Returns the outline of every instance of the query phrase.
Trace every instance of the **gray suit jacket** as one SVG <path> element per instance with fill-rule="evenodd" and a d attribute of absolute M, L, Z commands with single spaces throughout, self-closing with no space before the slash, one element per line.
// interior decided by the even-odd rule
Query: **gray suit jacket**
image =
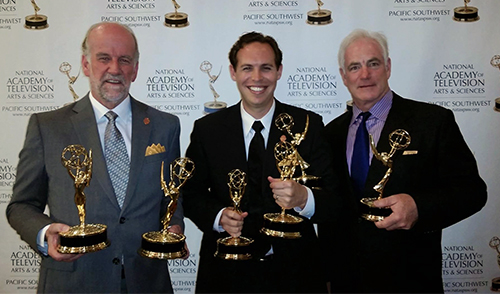
<path fill-rule="evenodd" d="M 122 262 L 129 292 L 172 292 L 170 280 L 166 261 L 152 260 L 139 256 L 137 251 L 140 247 L 142 233 L 160 229 L 160 219 L 166 208 L 166 200 L 161 189 L 160 180 L 161 161 L 165 161 L 166 166 L 180 155 L 179 139 L 180 127 L 178 117 L 158 111 L 132 98 L 132 142 L 129 181 L 123 208 L 119 208 L 108 173 L 99 137 L 93 110 L 88 95 L 78 101 L 54 111 L 31 115 L 24 145 L 20 153 L 16 182 L 13 189 L 13 197 L 7 208 L 7 217 L 10 224 L 31 247 L 37 250 L 36 239 L 38 231 L 48 224 L 58 222 L 73 225 L 80 224 L 74 198 L 74 184 L 66 169 L 61 163 L 61 151 L 70 144 L 79 144 L 93 151 L 93 174 L 89 186 L 85 189 L 86 199 L 86 223 L 100 223 L 108 226 L 108 237 L 111 243 L 110 247 L 98 252 L 86 254 L 73 263 L 58 262 L 49 257 L 43 257 L 38 286 L 38 292 L 63 292 L 108 293 L 119 292 L 122 279 Z M 146 147 L 158 143 L 165 147 L 166 152 L 145 157 Z M 171 224 L 183 224 L 182 206 L 180 202 Z M 47 204 L 51 215 L 43 214 Z M 169 181 L 167 168 L 164 180 Z"/>

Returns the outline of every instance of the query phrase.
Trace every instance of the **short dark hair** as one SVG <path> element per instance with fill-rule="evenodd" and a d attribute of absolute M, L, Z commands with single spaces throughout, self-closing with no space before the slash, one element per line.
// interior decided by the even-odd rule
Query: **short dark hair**
<path fill-rule="evenodd" d="M 234 44 L 231 49 L 229 53 L 229 59 L 232 66 L 236 69 L 237 65 L 237 54 L 240 49 L 247 45 L 252 43 L 257 42 L 270 45 L 274 53 L 275 57 L 275 63 L 277 68 L 281 67 L 283 57 L 282 52 L 279 47 L 275 39 L 270 36 L 267 36 L 263 34 L 258 32 L 253 31 L 248 33 L 243 34 Z"/>

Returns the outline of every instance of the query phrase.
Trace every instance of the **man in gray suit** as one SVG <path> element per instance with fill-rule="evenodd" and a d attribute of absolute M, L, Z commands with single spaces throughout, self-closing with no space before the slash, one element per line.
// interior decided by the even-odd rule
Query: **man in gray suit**
<path fill-rule="evenodd" d="M 82 293 L 173 292 L 166 261 L 154 260 L 139 256 L 137 252 L 141 245 L 141 236 L 144 232 L 159 230 L 161 217 L 166 207 L 166 201 L 161 189 L 160 172 L 162 160 L 167 165 L 180 155 L 179 141 L 180 125 L 177 117 L 155 110 L 129 96 L 129 87 L 137 76 L 139 52 L 135 36 L 128 27 L 115 23 L 98 23 L 90 28 L 82 44 L 82 69 L 90 81 L 90 93 L 77 102 L 54 111 L 34 114 L 30 119 L 24 146 L 20 154 L 12 200 L 7 208 L 7 216 L 10 224 L 29 245 L 42 255 L 38 292 Z M 74 182 L 61 162 L 61 154 L 65 146 L 79 144 L 92 151 L 93 163 L 92 180 L 86 190 L 86 223 L 107 224 L 107 232 L 111 245 L 104 250 L 87 254 L 62 254 L 56 251 L 59 242 L 59 232 L 67 231 L 71 225 L 79 224 L 77 208 L 73 200 Z M 105 135 L 110 110 L 118 115 L 114 120 L 124 143 L 121 149 L 127 151 L 124 157 L 129 160 L 120 171 L 125 173 L 125 183 L 122 198 L 110 170 L 110 160 Z M 171 222 L 171 230 L 178 233 L 183 231 L 182 205 L 179 205 Z M 165 151 L 146 155 L 146 149 L 153 144 L 163 146 Z M 51 215 L 43 214 L 47 204 Z M 164 178 L 168 181 L 168 167 Z"/>

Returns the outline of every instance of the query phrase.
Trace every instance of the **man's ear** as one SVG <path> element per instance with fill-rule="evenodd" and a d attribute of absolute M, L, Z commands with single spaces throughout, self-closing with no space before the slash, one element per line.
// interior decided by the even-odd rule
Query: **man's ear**
<path fill-rule="evenodd" d="M 82 55 L 81 61 L 81 65 L 83 73 L 88 77 L 90 74 L 90 63 L 85 55 Z"/>
<path fill-rule="evenodd" d="M 231 65 L 229 65 L 229 69 L 231 77 L 233 81 L 236 81 L 236 73 L 234 67 Z"/>

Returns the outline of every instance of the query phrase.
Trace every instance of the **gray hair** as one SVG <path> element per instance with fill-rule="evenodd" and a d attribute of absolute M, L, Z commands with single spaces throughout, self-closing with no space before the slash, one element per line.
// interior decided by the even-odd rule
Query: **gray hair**
<path fill-rule="evenodd" d="M 362 29 L 356 29 L 344 38 L 340 46 L 338 53 L 338 62 L 341 69 L 345 72 L 345 54 L 346 50 L 351 44 L 357 40 L 365 38 L 374 40 L 378 43 L 381 48 L 384 62 L 387 67 L 389 51 L 387 40 L 386 36 L 382 33 L 376 32 L 372 32 Z"/>
<path fill-rule="evenodd" d="M 114 22 L 98 22 L 100 23 L 93 24 L 87 31 L 81 46 L 82 54 L 87 57 L 90 63 L 89 53 L 90 55 L 90 49 L 88 43 L 88 39 L 91 32 L 96 28 L 102 25 L 111 24 L 115 24 L 123 28 L 128 31 L 133 38 L 135 46 L 135 48 L 134 59 L 136 63 L 139 59 L 139 54 L 138 43 L 135 35 L 131 28 L 127 26 L 120 23 Z"/>

